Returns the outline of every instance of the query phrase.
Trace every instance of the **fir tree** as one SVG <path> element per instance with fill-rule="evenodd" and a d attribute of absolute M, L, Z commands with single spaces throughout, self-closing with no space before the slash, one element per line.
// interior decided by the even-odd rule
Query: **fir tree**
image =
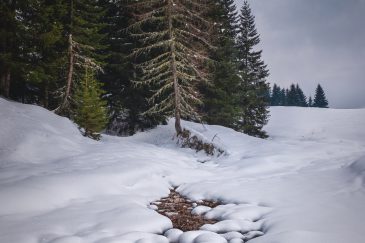
<path fill-rule="evenodd" d="M 213 66 L 212 64 L 212 74 L 211 85 L 204 85 L 202 91 L 204 98 L 204 105 L 203 109 L 204 113 L 204 120 L 211 124 L 219 125 L 234 128 L 237 121 L 239 111 L 238 100 L 238 89 L 240 81 L 238 76 L 237 61 L 237 51 L 235 47 L 235 41 L 237 29 L 237 11 L 233 0 L 215 0 L 216 3 L 211 14 L 210 13 L 212 20 L 215 24 L 213 45 L 217 48 L 211 52 L 211 58 L 215 61 Z"/>
<path fill-rule="evenodd" d="M 28 1 L 28 9 L 22 13 L 23 24 L 27 30 L 25 38 L 27 51 L 26 57 L 29 64 L 26 79 L 25 100 L 29 103 L 41 103 L 45 108 L 52 109 L 57 108 L 59 101 L 55 96 L 55 91 L 59 86 L 64 84 L 64 71 L 66 59 L 66 55 L 65 50 L 67 41 L 64 34 L 65 30 L 65 16 L 67 16 L 67 5 L 64 0 L 57 0 L 51 1 L 41 0 L 35 1 Z"/>
<path fill-rule="evenodd" d="M 307 99 L 302 90 L 299 86 L 298 83 L 295 88 L 297 97 L 297 104 L 296 104 L 297 106 L 306 107 L 308 106 L 307 101 Z"/>
<path fill-rule="evenodd" d="M 98 140 L 100 137 L 100 132 L 104 129 L 106 125 L 108 120 L 106 104 L 106 101 L 101 99 L 101 95 L 104 93 L 101 88 L 101 84 L 96 80 L 93 74 L 93 71 L 86 67 L 85 68 L 85 73 L 83 78 L 77 88 L 74 95 L 75 105 L 75 114 L 74 119 L 77 124 L 84 130 L 84 135 Z"/>
<path fill-rule="evenodd" d="M 313 103 L 311 95 L 308 100 L 308 107 L 313 107 Z"/>
<path fill-rule="evenodd" d="M 281 88 L 277 85 L 275 83 L 272 89 L 271 100 L 270 102 L 271 106 L 277 106 L 282 105 L 281 98 L 282 100 L 281 93 Z"/>
<path fill-rule="evenodd" d="M 310 98 L 307 103 L 307 99 L 304 93 L 300 87 L 299 84 L 293 85 L 295 84 L 291 84 L 289 89 L 281 89 L 278 85 L 274 84 L 272 91 L 271 101 L 271 105 L 273 106 L 277 105 L 282 106 L 295 106 L 308 107 L 308 103 L 311 98 Z"/>
<path fill-rule="evenodd" d="M 287 92 L 287 106 L 297 106 L 298 104 L 298 99 L 296 87 L 294 84 L 291 84 L 289 90 Z"/>
<path fill-rule="evenodd" d="M 316 89 L 315 94 L 315 95 L 313 103 L 313 107 L 326 108 L 328 108 L 328 102 L 326 98 L 325 93 L 323 89 L 319 83 Z"/>
<path fill-rule="evenodd" d="M 107 98 L 108 104 L 110 108 L 111 118 L 106 129 L 108 133 L 116 135 L 132 135 L 138 131 L 154 127 L 164 121 L 163 117 L 159 116 L 153 116 L 142 113 L 148 108 L 148 104 L 145 98 L 151 94 L 147 87 L 135 87 L 132 82 L 134 73 L 133 68 L 133 59 L 129 56 L 136 45 L 134 40 L 125 30 L 130 22 L 132 21 L 132 17 L 125 1 L 114 1 L 104 0 L 104 4 L 107 11 L 104 16 L 103 20 L 106 24 L 102 32 L 106 34 L 105 43 L 107 47 L 105 51 L 107 57 L 105 63 L 104 71 L 101 75 L 104 82 L 104 88 L 108 93 Z"/>
<path fill-rule="evenodd" d="M 104 36 L 101 32 L 105 24 L 102 22 L 102 18 L 104 11 L 98 0 L 68 0 L 68 22 L 65 27 L 67 35 L 67 51 L 68 61 L 66 85 L 63 87 L 62 98 L 62 103 L 57 111 L 70 117 L 70 99 L 72 96 L 72 90 L 74 86 L 75 80 L 83 70 L 83 64 L 87 63 L 88 67 L 97 70 L 101 70 L 101 65 L 103 57 L 100 55 L 102 49 L 105 48 L 102 43 Z"/>
<path fill-rule="evenodd" d="M 24 60 L 21 58 L 25 55 L 24 44 L 24 36 L 25 30 L 21 20 L 18 15 L 27 8 L 26 3 L 22 1 L 1 1 L 0 4 L 0 71 L 0 95 L 10 98 L 13 88 L 17 87 L 16 80 L 22 80 L 24 77 Z"/>
<path fill-rule="evenodd" d="M 280 106 L 286 106 L 287 104 L 287 90 L 283 88 L 282 88 L 280 92 Z"/>
<path fill-rule="evenodd" d="M 268 136 L 266 134 L 262 129 L 268 120 L 268 113 L 267 102 L 265 96 L 269 88 L 265 78 L 269 76 L 267 67 L 261 59 L 262 51 L 255 51 L 254 48 L 260 41 L 259 35 L 256 30 L 254 17 L 251 12 L 251 9 L 247 1 L 244 1 L 240 16 L 239 31 L 237 43 L 239 54 L 239 67 L 240 75 L 242 79 L 240 100 L 242 109 L 241 119 L 238 124 L 238 129 L 250 135 L 264 138 Z"/>
<path fill-rule="evenodd" d="M 269 106 L 271 102 L 271 98 L 272 94 L 271 92 L 270 85 L 271 84 L 267 83 L 267 89 L 265 91 L 264 98 L 267 105 Z"/>
<path fill-rule="evenodd" d="M 200 81 L 208 81 L 208 74 L 204 64 L 209 59 L 206 50 L 210 47 L 208 30 L 211 29 L 211 23 L 206 19 L 204 15 L 210 8 L 206 1 L 180 0 L 167 0 L 163 1 L 159 0 L 141 0 L 131 4 L 137 20 L 127 28 L 138 41 L 142 45 L 134 50 L 133 55 L 137 60 L 142 60 L 136 66 L 141 73 L 140 80 L 136 81 L 136 84 L 146 85 L 155 91 L 149 99 L 151 103 L 152 107 L 145 112 L 148 114 L 159 114 L 175 117 L 175 127 L 177 134 L 182 133 L 181 118 L 190 118 L 199 117 L 194 107 L 202 102 L 198 92 L 197 86 Z"/>

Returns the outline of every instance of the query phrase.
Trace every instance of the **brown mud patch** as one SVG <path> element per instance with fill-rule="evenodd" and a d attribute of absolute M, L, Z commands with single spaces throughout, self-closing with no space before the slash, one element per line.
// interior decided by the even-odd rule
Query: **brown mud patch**
<path fill-rule="evenodd" d="M 173 228 L 177 228 L 185 232 L 190 231 L 199 230 L 202 225 L 209 224 L 213 224 L 217 222 L 217 220 L 207 219 L 203 217 L 205 216 L 192 214 L 193 207 L 202 206 L 207 206 L 213 208 L 221 204 L 215 201 L 204 200 L 200 201 L 192 201 L 182 196 L 173 188 L 168 196 L 152 203 L 152 204 L 157 206 L 156 211 L 161 214 L 167 217 L 171 220 L 173 224 Z"/>

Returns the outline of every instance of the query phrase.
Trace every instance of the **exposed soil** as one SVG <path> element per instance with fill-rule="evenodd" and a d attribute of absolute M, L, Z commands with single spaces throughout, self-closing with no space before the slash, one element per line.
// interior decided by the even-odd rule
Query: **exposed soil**
<path fill-rule="evenodd" d="M 207 206 L 213 208 L 219 205 L 219 202 L 204 200 L 195 202 L 188 199 L 182 196 L 174 189 L 170 191 L 169 196 L 161 199 L 151 204 L 156 205 L 158 209 L 156 209 L 157 212 L 169 218 L 173 222 L 173 227 L 181 230 L 185 232 L 188 231 L 199 230 L 202 225 L 207 224 L 213 224 L 219 221 L 204 218 L 204 217 L 199 215 L 195 215 L 191 213 L 194 207 L 193 203 L 197 206 Z"/>

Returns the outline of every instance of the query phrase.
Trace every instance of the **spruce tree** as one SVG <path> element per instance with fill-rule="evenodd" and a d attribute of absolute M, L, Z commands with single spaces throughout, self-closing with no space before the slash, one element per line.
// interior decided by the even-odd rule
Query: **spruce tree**
<path fill-rule="evenodd" d="M 26 3 L 22 1 L 1 1 L 0 4 L 0 72 L 0 95 L 9 98 L 11 95 L 15 98 L 11 91 L 17 91 L 13 88 L 24 88 L 24 84 L 20 86 L 15 82 L 24 79 L 24 68 L 25 64 L 22 58 L 25 54 L 26 50 L 24 48 L 24 39 L 25 29 L 19 14 L 27 8 Z"/>
<path fill-rule="evenodd" d="M 111 117 L 107 127 L 107 132 L 116 135 L 132 135 L 138 131 L 154 127 L 164 121 L 163 117 L 154 115 L 142 114 L 148 107 L 148 103 L 145 98 L 152 94 L 147 87 L 135 87 L 132 82 L 133 77 L 135 73 L 133 69 L 133 59 L 130 55 L 136 44 L 129 34 L 125 29 L 132 20 L 132 16 L 128 8 L 126 1 L 115 1 L 103 0 L 103 4 L 107 11 L 104 16 L 103 20 L 106 24 L 102 31 L 106 36 L 104 42 L 107 47 L 104 51 L 106 55 L 104 71 L 101 75 L 101 80 L 105 83 L 104 88 L 108 94 L 107 99 L 110 110 Z"/>
<path fill-rule="evenodd" d="M 328 102 L 326 98 L 325 93 L 323 89 L 319 83 L 316 89 L 315 94 L 315 95 L 313 103 L 313 107 L 326 108 L 328 108 Z"/>
<path fill-rule="evenodd" d="M 313 107 L 313 101 L 311 95 L 308 100 L 308 107 Z"/>
<path fill-rule="evenodd" d="M 74 95 L 75 107 L 74 115 L 73 119 L 83 130 L 85 136 L 90 137 L 97 140 L 100 138 L 100 133 L 105 127 L 107 123 L 108 119 L 106 103 L 101 97 L 104 92 L 101 88 L 101 84 L 95 78 L 93 72 L 89 67 L 85 67 L 85 72 L 84 76 L 81 81 L 78 85 Z"/>
<path fill-rule="evenodd" d="M 267 91 L 269 87 L 265 80 L 269 75 L 267 67 L 261 59 L 262 50 L 258 51 L 253 49 L 259 44 L 260 39 L 255 26 L 255 20 L 250 7 L 247 1 L 244 1 L 241 11 L 240 17 L 239 30 L 237 42 L 237 46 L 239 53 L 238 59 L 239 61 L 239 72 L 241 77 L 240 92 L 240 101 L 242 109 L 240 122 L 237 125 L 239 130 L 250 135 L 264 138 L 267 137 L 266 133 L 262 130 L 264 125 L 267 123 L 269 114 L 266 97 Z"/>
<path fill-rule="evenodd" d="M 277 106 L 282 105 L 281 98 L 281 88 L 277 85 L 275 83 L 272 89 L 271 100 L 270 102 L 271 106 Z"/>
<path fill-rule="evenodd" d="M 65 16 L 67 16 L 67 11 L 68 7 L 64 0 L 56 0 L 52 1 L 40 0 L 29 0 L 28 7 L 22 14 L 22 19 L 27 30 L 26 34 L 24 38 L 26 43 L 27 53 L 26 57 L 28 63 L 26 79 L 26 89 L 24 90 L 25 102 L 30 103 L 41 103 L 45 108 L 54 109 L 58 106 L 59 101 L 55 92 L 59 86 L 63 85 L 65 78 L 64 74 L 66 58 L 66 47 L 67 41 L 65 37 Z"/>
<path fill-rule="evenodd" d="M 306 107 L 308 106 L 307 101 L 307 99 L 302 90 L 299 86 L 298 83 L 295 88 L 296 89 L 297 99 L 297 106 Z"/>
<path fill-rule="evenodd" d="M 287 104 L 287 90 L 284 88 L 282 88 L 280 92 L 280 106 L 286 106 Z"/>
<path fill-rule="evenodd" d="M 105 24 L 101 21 L 105 10 L 98 0 L 68 0 L 68 18 L 65 25 L 67 42 L 67 50 L 68 62 L 66 83 L 61 94 L 62 100 L 60 107 L 56 110 L 63 115 L 70 116 L 71 109 L 70 109 L 72 93 L 75 83 L 75 79 L 77 79 L 83 71 L 83 64 L 87 63 L 89 67 L 95 70 L 101 70 L 103 58 L 101 54 L 101 50 L 106 47 L 102 45 L 104 36 L 101 32 Z"/>
<path fill-rule="evenodd" d="M 287 92 L 287 106 L 298 106 L 298 98 L 296 86 L 293 84 L 291 84 L 289 90 Z"/>
<path fill-rule="evenodd" d="M 238 89 L 240 81 L 238 76 L 237 61 L 237 51 L 235 47 L 235 41 L 237 30 L 237 13 L 235 4 L 233 0 L 215 0 L 216 3 L 212 9 L 211 17 L 213 22 L 216 23 L 213 36 L 213 43 L 216 48 L 211 53 L 211 57 L 214 61 L 211 72 L 212 74 L 211 85 L 204 85 L 201 91 L 204 97 L 204 104 L 203 108 L 204 116 L 204 120 L 210 124 L 220 125 L 228 127 L 234 128 L 237 121 L 239 111 L 238 100 Z"/>
<path fill-rule="evenodd" d="M 165 116 L 174 116 L 176 133 L 178 134 L 182 133 L 181 118 L 191 119 L 199 116 L 195 109 L 196 105 L 202 102 L 197 86 L 201 81 L 208 81 L 208 72 L 204 65 L 209 59 L 206 49 L 211 47 L 208 30 L 212 28 L 211 23 L 203 16 L 211 9 L 207 1 L 179 0 L 141 0 L 130 4 L 136 17 L 136 21 L 127 28 L 134 37 L 138 39 L 140 46 L 134 50 L 133 55 L 139 62 L 136 65 L 138 73 L 140 71 L 139 80 L 134 81 L 136 84 L 145 85 L 154 90 L 153 94 L 149 99 L 152 106 L 145 112 L 148 114 L 161 114 Z"/>

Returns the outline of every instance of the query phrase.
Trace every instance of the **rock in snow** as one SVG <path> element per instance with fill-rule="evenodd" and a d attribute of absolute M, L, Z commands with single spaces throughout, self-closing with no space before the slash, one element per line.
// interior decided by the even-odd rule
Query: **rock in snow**
<path fill-rule="evenodd" d="M 40 107 L 10 102 L 0 98 L 0 243 L 166 243 L 170 242 L 185 243 L 239 243 L 244 242 L 261 243 L 265 242 L 276 243 L 363 243 L 365 236 L 364 228 L 365 210 L 365 128 L 365 109 L 344 110 L 290 107 L 271 107 L 271 120 L 265 128 L 271 137 L 266 140 L 254 138 L 223 127 L 183 122 L 183 126 L 192 130 L 208 141 L 213 140 L 226 150 L 228 155 L 206 159 L 206 155 L 178 147 L 172 139 L 174 132 L 173 119 L 167 125 L 126 138 L 106 136 L 99 143 L 82 137 L 72 122 Z M 170 220 L 154 211 L 150 203 L 168 195 L 174 186 L 183 195 L 195 201 L 206 199 L 219 201 L 225 204 L 212 209 L 196 207 L 195 212 L 221 221 L 215 224 L 203 226 L 200 231 L 182 232 L 173 228 Z"/>

